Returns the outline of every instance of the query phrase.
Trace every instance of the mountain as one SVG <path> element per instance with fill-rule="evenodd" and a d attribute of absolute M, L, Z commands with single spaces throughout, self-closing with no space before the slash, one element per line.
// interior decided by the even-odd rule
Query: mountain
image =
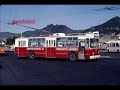
<path fill-rule="evenodd" d="M 50 24 L 45 27 L 41 29 L 34 30 L 33 32 L 33 30 L 29 31 L 31 30 L 23 32 L 22 35 L 22 36 L 26 37 L 33 36 L 50 35 L 52 33 L 64 33 L 68 34 L 73 33 L 83 33 L 88 32 L 99 31 L 101 35 L 102 34 L 108 35 L 112 34 L 116 34 L 114 35 L 119 34 L 120 34 L 120 17 L 117 16 L 100 25 L 94 26 L 85 30 L 74 30 L 70 28 L 65 25 L 51 24 Z M 0 39 L 5 39 L 9 37 L 20 36 L 22 34 L 17 34 L 8 32 L 0 32 Z"/>
<path fill-rule="evenodd" d="M 83 31 L 83 33 L 88 32 L 99 31 L 101 35 L 102 34 L 105 34 L 110 35 L 111 34 L 115 34 L 115 35 L 120 33 L 120 17 L 117 16 L 115 17 L 100 25 L 92 27 Z"/>
<path fill-rule="evenodd" d="M 73 33 L 73 30 L 68 27 L 65 25 L 60 25 L 54 24 L 56 25 L 53 24 L 49 24 L 51 25 L 48 25 L 45 27 L 41 29 L 44 30 L 48 31 L 52 33 Z"/>
<path fill-rule="evenodd" d="M 32 36 L 35 36 L 48 35 L 51 33 L 45 30 L 37 29 L 39 30 L 30 31 L 26 31 L 21 34 L 26 37 Z"/>
<path fill-rule="evenodd" d="M 65 25 L 61 25 L 55 24 L 57 25 L 52 24 L 48 25 L 45 27 L 41 29 L 34 30 L 33 32 L 33 30 L 29 31 L 31 30 L 23 32 L 22 35 L 22 36 L 26 37 L 35 36 L 42 36 L 40 35 L 44 36 L 49 35 L 53 33 L 67 33 L 65 34 L 74 33 L 80 33 L 83 31 L 81 30 L 73 30 Z M 9 37 L 20 36 L 21 36 L 21 33 L 17 34 L 8 32 L 0 32 L 0 39 L 5 39 Z"/>
<path fill-rule="evenodd" d="M 81 30 L 73 30 L 65 25 L 51 24 L 50 24 L 45 27 L 41 29 L 39 29 L 32 31 L 27 31 L 23 32 L 23 34 L 22 35 L 26 37 L 33 36 L 38 36 L 45 35 L 49 35 L 53 33 L 67 33 L 65 34 L 74 33 L 80 33 L 83 31 Z"/>
<path fill-rule="evenodd" d="M 18 34 L 7 32 L 0 32 L 0 39 L 12 38 L 12 37 L 20 35 Z"/>
<path fill-rule="evenodd" d="M 74 33 L 79 33 L 77 32 L 81 33 L 83 31 L 81 30 L 74 30 L 70 28 L 65 25 L 53 24 L 49 24 L 51 25 L 48 25 L 45 27 L 41 29 L 44 30 L 51 32 L 49 33 L 67 33 L 65 34 Z"/>

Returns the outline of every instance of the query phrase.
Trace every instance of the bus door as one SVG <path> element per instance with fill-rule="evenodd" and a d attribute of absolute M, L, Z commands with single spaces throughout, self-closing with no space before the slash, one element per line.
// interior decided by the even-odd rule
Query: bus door
<path fill-rule="evenodd" d="M 81 42 L 79 40 L 78 52 L 78 59 L 84 59 L 85 57 L 85 47 L 81 46 Z"/>
<path fill-rule="evenodd" d="M 22 45 L 22 41 L 19 41 L 18 52 L 18 56 L 24 56 L 22 55 L 23 51 L 21 47 Z"/>
<path fill-rule="evenodd" d="M 19 40 L 18 42 L 18 46 L 17 51 L 19 57 L 20 55 L 20 53 L 19 50 L 20 52 L 19 48 L 21 44 Z"/>
<path fill-rule="evenodd" d="M 26 56 L 26 52 L 24 47 L 26 46 L 26 41 L 19 41 L 18 52 L 18 56 Z"/>
<path fill-rule="evenodd" d="M 47 45 L 48 43 L 47 47 L 48 45 L 46 52 L 47 55 L 45 56 L 48 58 L 55 58 L 55 40 L 47 40 Z"/>

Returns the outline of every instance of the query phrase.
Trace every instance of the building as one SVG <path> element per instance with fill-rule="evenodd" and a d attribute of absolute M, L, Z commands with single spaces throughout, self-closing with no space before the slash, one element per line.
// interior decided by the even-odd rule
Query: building
<path fill-rule="evenodd" d="M 2 45 L 5 45 L 5 42 L 4 41 L 0 41 L 1 46 Z"/>

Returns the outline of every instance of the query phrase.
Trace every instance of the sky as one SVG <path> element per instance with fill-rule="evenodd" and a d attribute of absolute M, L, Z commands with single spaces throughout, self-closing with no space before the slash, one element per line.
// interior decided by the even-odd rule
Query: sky
<path fill-rule="evenodd" d="M 23 25 L 35 28 L 41 29 L 44 27 L 45 27 L 50 24 L 56 24 L 65 25 L 72 29 L 77 30 L 84 30 L 90 28 L 90 27 L 98 25 L 103 23 L 112 18 L 116 16 L 119 16 L 120 18 L 120 9 L 117 10 L 105 11 L 95 11 L 94 9 L 104 8 L 106 6 L 118 7 L 120 8 L 120 5 L 1 5 L 0 10 L 0 21 L 5 22 L 10 22 L 13 20 L 33 20 L 37 21 L 33 24 L 21 24 Z M 28 30 L 32 31 L 31 29 L 15 25 L 10 25 L 3 23 L 0 22 L 0 32 L 7 32 L 20 33 Z"/>

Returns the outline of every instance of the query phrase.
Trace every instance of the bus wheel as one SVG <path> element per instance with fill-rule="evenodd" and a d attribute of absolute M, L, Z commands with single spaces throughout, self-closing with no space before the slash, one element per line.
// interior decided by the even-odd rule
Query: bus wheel
<path fill-rule="evenodd" d="M 28 58 L 33 60 L 34 58 L 35 60 L 35 55 L 34 51 L 29 51 L 28 56 Z"/>
<path fill-rule="evenodd" d="M 117 53 L 119 53 L 119 50 L 117 50 Z"/>
<path fill-rule="evenodd" d="M 76 61 L 77 60 L 77 56 L 75 52 L 70 52 L 68 55 L 68 60 L 71 61 Z"/>

